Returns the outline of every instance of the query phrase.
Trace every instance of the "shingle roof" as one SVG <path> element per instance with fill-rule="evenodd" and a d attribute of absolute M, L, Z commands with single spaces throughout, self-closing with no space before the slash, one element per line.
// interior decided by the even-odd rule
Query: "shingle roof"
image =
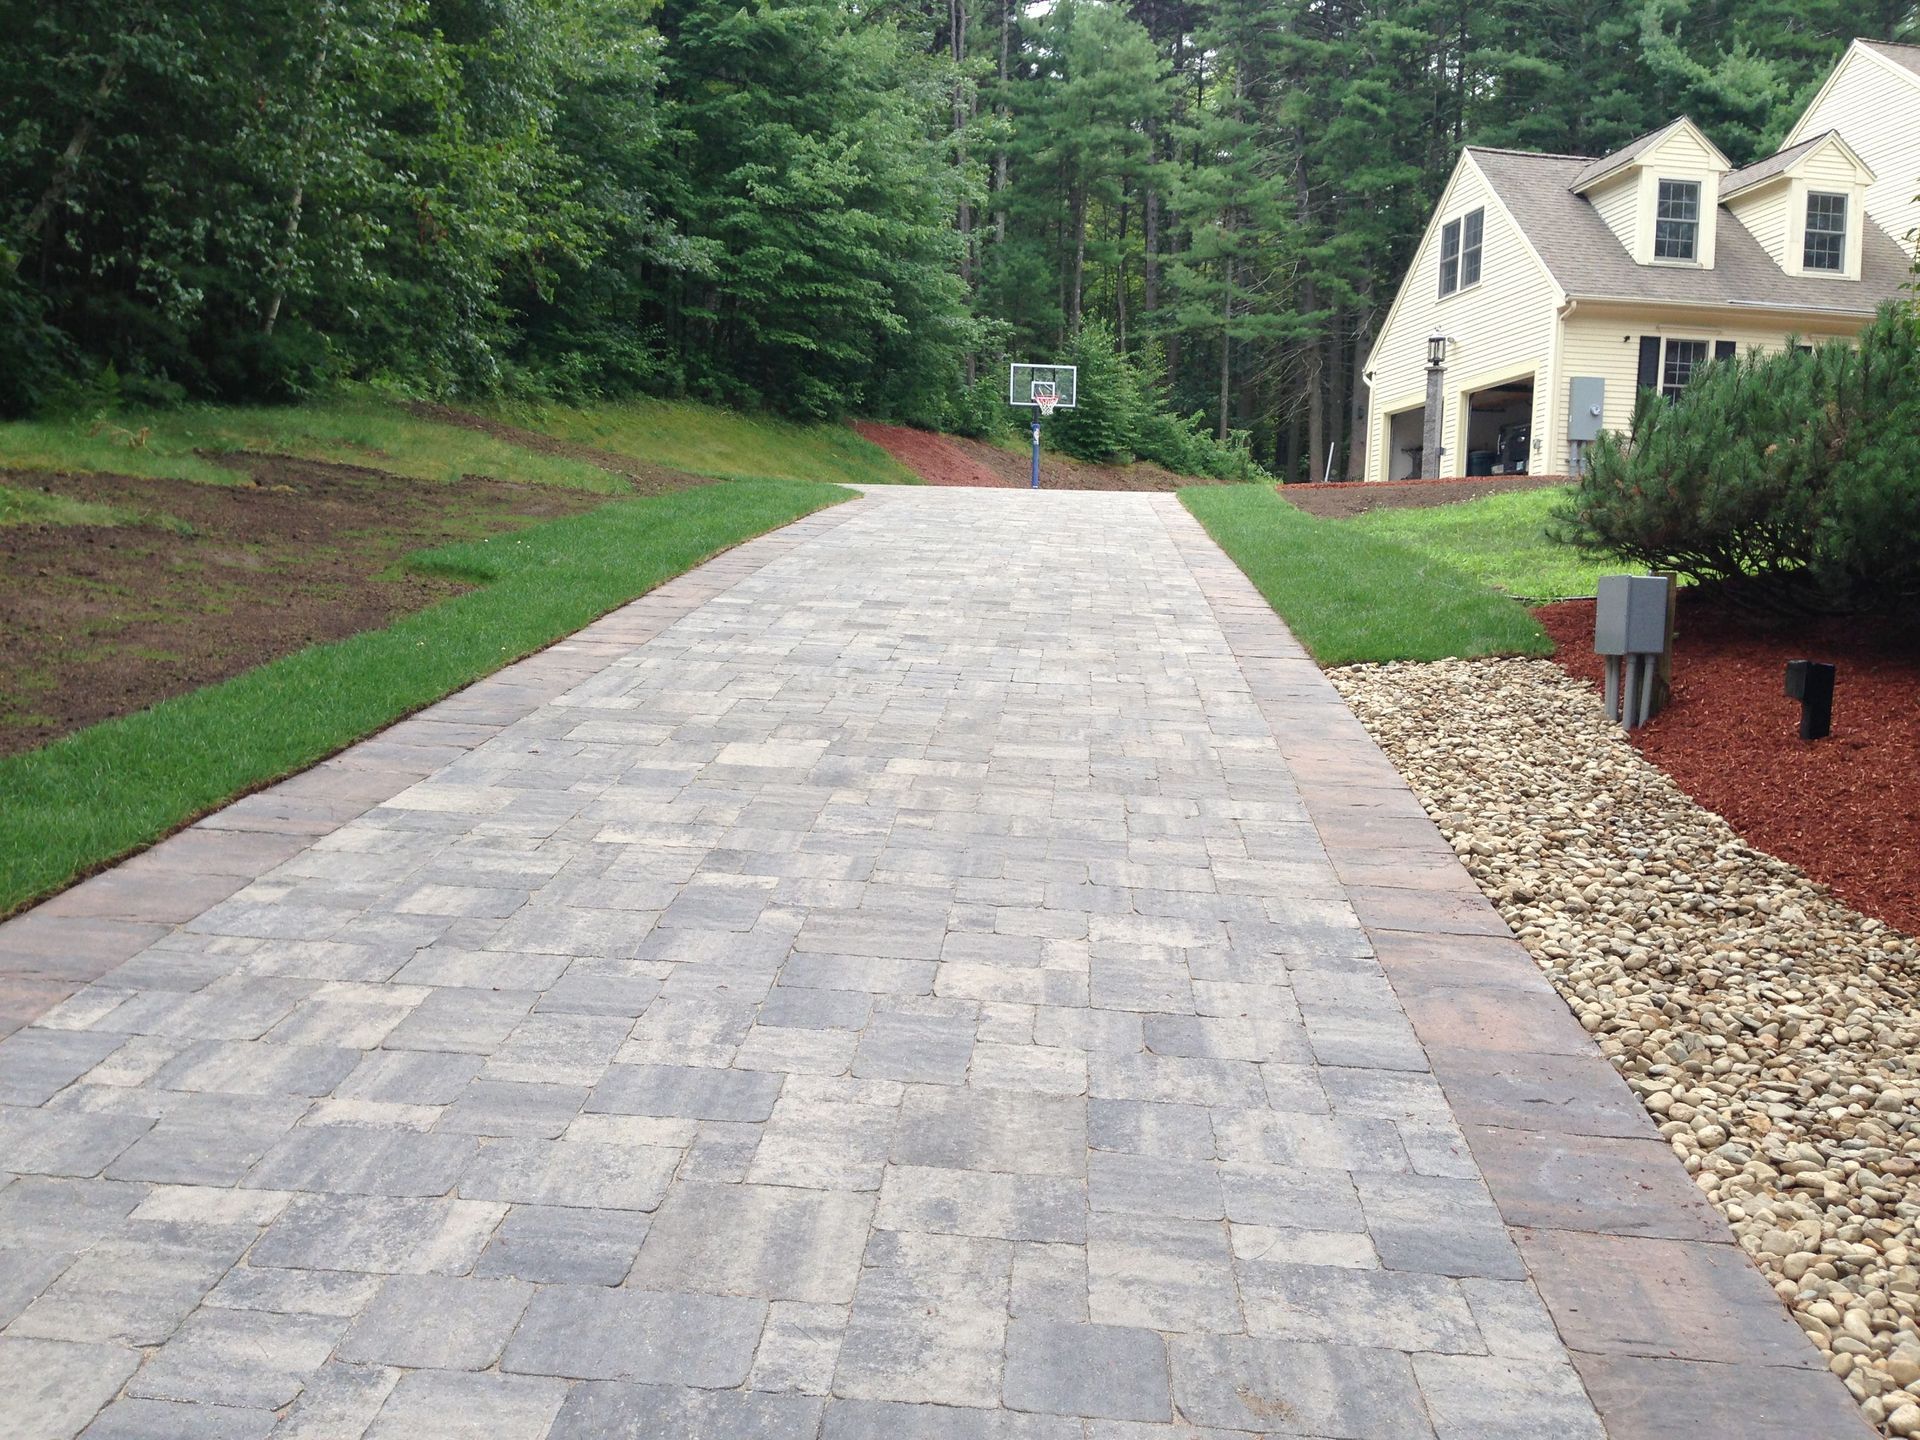
<path fill-rule="evenodd" d="M 1724 197 L 1779 175 L 1814 147 L 1838 132 L 1829 130 L 1791 147 L 1777 152 L 1723 177 L 1719 193 Z"/>
<path fill-rule="evenodd" d="M 1886 58 L 1920 76 L 1920 46 L 1862 39 L 1861 43 L 1871 48 Z"/>
<path fill-rule="evenodd" d="M 1591 161 L 1571 180 L 1570 189 L 1579 190 L 1629 162 L 1652 147 L 1678 127 L 1687 122 L 1687 117 L 1681 116 L 1630 141 L 1626 145 L 1606 156 Z"/>
<path fill-rule="evenodd" d="M 1908 256 L 1877 224 L 1867 224 L 1863 240 L 1861 280 L 1788 276 L 1739 221 L 1724 210 L 1720 213 L 1713 269 L 1638 265 L 1590 202 L 1570 189 L 1579 173 L 1593 162 L 1584 159 L 1469 147 L 1474 160 L 1563 290 L 1571 297 L 1717 305 L 1759 306 L 1865 314 L 1899 293 L 1910 274 Z"/>

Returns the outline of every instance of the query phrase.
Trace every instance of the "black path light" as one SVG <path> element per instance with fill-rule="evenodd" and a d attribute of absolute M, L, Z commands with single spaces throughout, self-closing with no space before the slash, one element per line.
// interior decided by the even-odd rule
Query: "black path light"
<path fill-rule="evenodd" d="M 1785 695 L 1799 701 L 1802 708 L 1799 737 L 1807 741 L 1829 737 L 1831 729 L 1832 706 L 1837 670 L 1835 664 L 1805 660 L 1794 660 L 1787 663 L 1785 669 Z"/>

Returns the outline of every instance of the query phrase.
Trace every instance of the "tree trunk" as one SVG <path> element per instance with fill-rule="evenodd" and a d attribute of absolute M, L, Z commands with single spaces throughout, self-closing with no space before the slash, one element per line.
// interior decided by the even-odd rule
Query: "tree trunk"
<path fill-rule="evenodd" d="M 1326 455 L 1327 439 L 1322 390 L 1321 361 L 1321 345 L 1314 343 L 1308 347 L 1305 387 L 1305 403 L 1307 407 L 1307 473 L 1310 483 L 1320 483 L 1326 479 Z"/>
<path fill-rule="evenodd" d="M 1217 435 L 1218 440 L 1225 443 L 1230 429 L 1232 332 L 1234 264 L 1230 255 L 1224 265 L 1224 278 L 1218 384 L 1219 385 Z"/>
<path fill-rule="evenodd" d="M 272 336 L 284 303 L 288 278 L 300 232 L 314 126 L 314 116 L 330 55 L 332 5 L 323 1 L 318 8 L 320 25 L 316 53 L 309 75 L 300 128 L 295 142 L 296 176 L 287 214 L 283 227 L 281 253 L 274 266 L 274 287 L 262 317 L 262 335 Z"/>
<path fill-rule="evenodd" d="M 1127 252 L 1126 245 L 1130 206 L 1124 193 L 1119 210 L 1116 248 L 1117 258 L 1114 277 L 1115 291 L 1114 307 L 1117 347 L 1120 354 L 1124 355 L 1128 352 L 1127 335 L 1128 316 L 1127 299 Z"/>
<path fill-rule="evenodd" d="M 1075 185 L 1072 192 L 1071 215 L 1074 251 L 1068 312 L 1068 334 L 1077 337 L 1082 327 L 1084 281 L 1086 252 L 1087 204 L 1086 188 L 1083 182 Z"/>
<path fill-rule="evenodd" d="M 1341 451 L 1347 437 L 1346 379 L 1348 373 L 1344 355 L 1345 312 L 1336 312 L 1330 332 L 1326 338 L 1324 372 L 1327 377 L 1328 392 L 1326 405 L 1329 427 L 1328 441 L 1335 457 L 1334 463 L 1329 466 L 1327 478 L 1334 479 L 1345 475 L 1344 465 L 1339 463 Z"/>
<path fill-rule="evenodd" d="M 80 118 L 55 167 L 49 183 L 30 212 L 21 230 L 22 245 L 6 259 L 9 274 L 16 273 L 27 246 L 47 225 L 57 204 L 77 173 L 95 131 L 98 113 L 110 98 L 125 67 L 125 54 L 120 52 L 108 63 L 94 92 L 92 106 Z"/>
<path fill-rule="evenodd" d="M 1012 7 L 1016 0 L 1001 0 L 999 67 L 1000 90 L 996 108 L 1004 135 L 1010 111 L 1006 99 L 1010 71 Z M 1005 194 L 1009 179 L 1009 156 L 1003 142 L 998 148 L 995 157 L 994 190 L 998 203 L 995 208 L 995 243 L 1004 243 L 1006 236 Z"/>

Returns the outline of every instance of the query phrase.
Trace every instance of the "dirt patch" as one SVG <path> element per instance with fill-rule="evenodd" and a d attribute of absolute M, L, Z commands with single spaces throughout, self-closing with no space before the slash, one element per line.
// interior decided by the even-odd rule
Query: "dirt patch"
<path fill-rule="evenodd" d="M 408 480 L 383 471 L 274 456 L 246 455 L 223 459 L 251 477 L 233 486 L 100 474 L 0 472 L 6 483 L 108 505 L 144 518 L 129 526 L 0 526 L 0 755 L 18 753 L 95 722 L 138 710 L 305 647 L 377 628 L 464 588 L 454 582 L 398 572 L 395 563 L 415 549 L 505 532 L 603 505 L 607 496 L 469 477 L 453 484 Z"/>
<path fill-rule="evenodd" d="M 1024 488 L 1031 483 L 1030 458 L 984 441 L 862 420 L 853 427 L 865 438 L 879 444 L 926 483 L 935 485 Z M 1041 488 L 1168 492 L 1192 486 L 1229 483 L 1210 478 L 1180 475 L 1146 461 L 1124 466 L 1097 465 L 1042 451 Z"/>
<path fill-rule="evenodd" d="M 1574 478 L 1563 474 L 1459 479 L 1420 480 L 1367 483 L 1288 484 L 1277 487 L 1282 498 L 1313 515 L 1334 518 L 1349 518 L 1382 508 L 1425 508 L 1465 502 L 1491 495 L 1570 484 Z"/>
<path fill-rule="evenodd" d="M 1911 934 L 1920 933 L 1920 636 L 1882 623 L 1827 618 L 1768 627 L 1705 587 L 1678 597 L 1673 704 L 1632 739 L 1695 800 L 1724 816 L 1749 843 L 1794 863 L 1856 907 Z M 1821 659 L 1838 665 L 1832 737 L 1812 743 L 1798 740 L 1799 705 L 1783 695 L 1783 667 L 1789 659 Z M 1557 645 L 1556 659 L 1569 673 L 1598 685 L 1602 664 L 1592 652 L 1593 601 L 1568 601 L 1535 610 Z"/>
<path fill-rule="evenodd" d="M 589 463 L 626 480 L 637 495 L 656 495 L 718 482 L 713 478 L 696 475 L 643 461 L 631 456 L 559 438 L 441 404 L 421 403 L 406 407 L 418 418 L 471 430 L 531 451 Z"/>

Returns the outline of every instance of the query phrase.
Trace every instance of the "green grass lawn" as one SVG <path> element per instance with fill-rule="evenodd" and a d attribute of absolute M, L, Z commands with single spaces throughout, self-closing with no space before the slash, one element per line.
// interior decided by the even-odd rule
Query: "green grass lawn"
<path fill-rule="evenodd" d="M 1454 504 L 1416 509 L 1381 509 L 1340 523 L 1377 538 L 1409 546 L 1509 595 L 1535 602 L 1595 595 L 1598 575 L 1623 571 L 1626 562 L 1596 560 L 1549 539 L 1545 529 L 1552 512 L 1571 487 L 1555 487 L 1499 494 Z"/>
<path fill-rule="evenodd" d="M 202 456 L 251 450 L 380 469 L 415 479 L 450 481 L 471 473 L 523 483 L 556 485 L 610 494 L 623 489 L 621 480 L 587 461 L 540 454 L 469 429 L 416 417 L 396 406 L 367 398 L 275 407 L 192 407 L 117 416 L 109 420 L 70 419 L 0 423 L 0 468 L 106 472 L 232 484 L 243 474 Z"/>
<path fill-rule="evenodd" d="M 310 648 L 141 712 L 99 724 L 0 763 L 0 910 L 3 915 L 247 792 L 293 772 L 558 638 L 738 542 L 848 497 L 846 491 L 818 484 L 762 480 L 695 488 L 654 498 L 617 500 L 586 513 L 509 535 L 422 552 L 409 563 L 481 587 L 344 642 Z"/>
<path fill-rule="evenodd" d="M 1433 553 L 1364 528 L 1358 521 L 1312 517 L 1281 499 L 1268 484 L 1184 488 L 1179 497 L 1323 665 L 1505 654 L 1550 655 L 1552 642 L 1525 608 Z"/>
<path fill-rule="evenodd" d="M 843 425 L 798 423 L 687 402 L 638 399 L 583 407 L 546 407 L 529 413 L 509 412 L 500 418 L 559 437 L 675 469 L 725 478 L 763 478 L 824 481 L 855 484 L 916 484 L 919 478 L 880 447 Z"/>
<path fill-rule="evenodd" d="M 126 523 L 131 518 L 126 512 L 107 506 L 45 492 L 29 487 L 0 483 L 0 526 L 30 524 L 111 526 Z"/>

